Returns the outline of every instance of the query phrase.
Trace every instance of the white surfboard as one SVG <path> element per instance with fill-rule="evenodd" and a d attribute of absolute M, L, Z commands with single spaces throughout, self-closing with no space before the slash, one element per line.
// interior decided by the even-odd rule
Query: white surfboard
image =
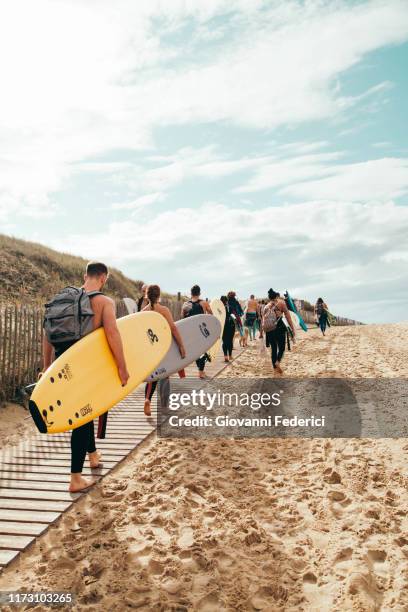
<path fill-rule="evenodd" d="M 182 360 L 177 344 L 173 338 L 171 344 L 170 349 L 160 363 L 146 380 L 149 382 L 160 380 L 182 370 L 205 353 L 214 343 L 221 334 L 221 324 L 215 316 L 207 314 L 199 314 L 180 320 L 175 323 L 182 338 L 186 352 L 186 356 Z"/>
<path fill-rule="evenodd" d="M 299 319 L 296 313 L 290 311 L 290 316 L 291 318 L 296 331 L 302 330 L 301 325 L 300 327 Z M 286 323 L 289 328 L 289 324 L 285 316 L 284 318 Z"/>
<path fill-rule="evenodd" d="M 131 298 L 126 297 L 122 299 L 127 309 L 128 313 L 129 314 L 133 314 L 137 312 L 137 304 L 135 300 Z"/>
<path fill-rule="evenodd" d="M 218 354 L 220 350 L 221 344 L 221 337 L 223 332 L 226 315 L 226 311 L 223 302 L 219 299 L 214 299 L 210 301 L 210 306 L 214 316 L 216 316 L 220 323 L 221 327 L 219 337 L 209 351 L 207 352 L 211 361 L 213 361 Z"/>

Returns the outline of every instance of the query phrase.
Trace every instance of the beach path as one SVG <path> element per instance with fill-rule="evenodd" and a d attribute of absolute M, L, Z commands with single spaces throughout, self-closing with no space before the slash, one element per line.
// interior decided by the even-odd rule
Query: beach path
<path fill-rule="evenodd" d="M 17 446 L 6 448 L 0 453 L 0 568 L 6 566 L 31 544 L 68 510 L 76 500 L 85 495 L 87 491 L 80 493 L 68 493 L 68 486 L 70 475 L 70 432 L 58 434 L 48 435 L 36 433 L 27 438 Z M 96 441 L 103 458 L 103 464 L 99 469 L 84 468 L 83 472 L 85 476 L 91 476 L 98 480 L 106 475 L 128 456 L 140 443 L 156 429 L 156 409 L 152 402 L 152 417 L 146 418 L 143 411 L 144 395 L 144 383 L 110 411 L 105 439 Z M 225 367 L 221 351 L 212 364 L 207 364 L 206 373 L 211 378 L 217 376 Z M 186 376 L 197 376 L 195 363 L 186 369 Z M 235 359 L 241 354 L 242 349 L 236 349 Z"/>

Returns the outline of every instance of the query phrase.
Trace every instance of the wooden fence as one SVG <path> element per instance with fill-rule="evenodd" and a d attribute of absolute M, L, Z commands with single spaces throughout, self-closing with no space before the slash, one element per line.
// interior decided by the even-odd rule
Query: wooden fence
<path fill-rule="evenodd" d="M 30 307 L 14 305 L 0 307 L 0 401 L 12 398 L 17 387 L 23 384 L 27 384 L 36 380 L 41 364 L 42 325 L 43 313 L 41 307 Z"/>

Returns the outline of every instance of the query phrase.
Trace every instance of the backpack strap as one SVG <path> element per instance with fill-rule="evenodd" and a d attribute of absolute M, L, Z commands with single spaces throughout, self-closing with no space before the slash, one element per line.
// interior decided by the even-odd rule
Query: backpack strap
<path fill-rule="evenodd" d="M 84 291 L 89 298 L 93 297 L 97 295 L 104 295 L 103 292 L 95 290 L 96 291 L 86 292 Z"/>

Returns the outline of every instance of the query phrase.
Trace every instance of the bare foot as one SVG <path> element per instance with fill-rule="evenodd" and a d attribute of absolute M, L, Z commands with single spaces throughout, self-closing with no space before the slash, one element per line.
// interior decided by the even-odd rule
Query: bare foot
<path fill-rule="evenodd" d="M 278 361 L 275 366 L 276 371 L 280 374 L 283 374 L 283 371 Z"/>
<path fill-rule="evenodd" d="M 224 362 L 227 363 L 229 362 L 229 358 L 225 356 L 224 358 Z"/>
<path fill-rule="evenodd" d="M 78 492 L 86 489 L 90 487 L 95 484 L 95 480 L 90 480 L 83 477 L 79 472 L 75 474 L 71 474 L 71 480 L 69 488 L 69 492 Z"/>
<path fill-rule="evenodd" d="M 151 404 L 150 400 L 146 399 L 144 403 L 144 412 L 145 416 L 151 416 Z"/>
<path fill-rule="evenodd" d="M 101 461 L 101 457 L 100 452 L 96 451 L 88 454 L 91 469 L 92 468 L 97 468 L 103 465 Z"/>
<path fill-rule="evenodd" d="M 207 377 L 207 376 L 204 371 L 199 371 L 198 374 L 199 378 L 202 379 L 206 379 Z"/>

